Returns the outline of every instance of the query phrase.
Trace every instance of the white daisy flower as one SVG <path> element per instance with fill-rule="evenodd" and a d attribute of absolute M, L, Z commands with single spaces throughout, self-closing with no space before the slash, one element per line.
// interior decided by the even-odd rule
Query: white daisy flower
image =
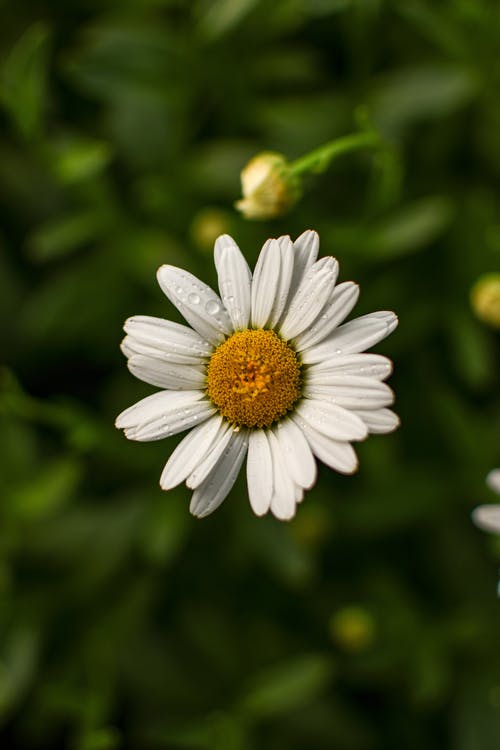
<path fill-rule="evenodd" d="M 335 470 L 348 475 L 356 470 L 358 463 L 351 442 L 365 439 L 369 433 L 389 433 L 399 425 L 398 417 L 387 408 L 393 403 L 393 391 L 383 382 L 392 372 L 392 361 L 380 355 L 361 353 L 392 333 L 398 322 L 394 312 L 377 312 L 343 323 L 357 301 L 359 289 L 353 281 L 336 284 L 339 267 L 335 257 L 317 258 L 320 243 L 316 231 L 305 231 L 293 244 L 288 236 L 267 240 L 261 251 L 253 275 L 235 241 L 225 234 L 214 243 L 220 295 L 187 271 L 164 264 L 157 273 L 160 287 L 191 327 L 149 316 L 135 316 L 126 320 L 122 346 L 130 371 L 140 379 L 162 389 L 122 412 L 115 422 L 130 440 L 153 441 L 191 429 L 171 455 L 161 475 L 160 486 L 166 491 L 183 482 L 194 491 L 189 510 L 200 518 L 214 511 L 229 494 L 246 456 L 249 504 L 258 516 L 271 511 L 278 519 L 291 519 L 306 490 L 312 487 L 316 478 L 316 457 Z"/>
<path fill-rule="evenodd" d="M 500 533 L 500 505 L 496 504 L 484 505 L 479 506 L 473 511 L 472 516 L 474 523 L 481 529 L 491 532 Z M 486 482 L 491 489 L 498 494 L 500 494 L 500 469 L 497 468 L 490 471 L 486 478 Z"/>

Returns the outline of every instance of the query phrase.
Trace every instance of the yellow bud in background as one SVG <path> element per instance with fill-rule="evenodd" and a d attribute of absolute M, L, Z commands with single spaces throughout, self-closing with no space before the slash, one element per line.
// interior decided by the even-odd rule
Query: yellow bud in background
<path fill-rule="evenodd" d="M 489 273 L 481 276 L 472 287 L 470 295 L 471 305 L 476 317 L 485 323 L 495 328 L 500 329 L 500 273 Z"/>
<path fill-rule="evenodd" d="M 241 180 L 243 199 L 236 202 L 235 206 L 247 219 L 256 220 L 263 220 L 276 218 L 286 213 L 298 200 L 300 193 L 300 187 L 298 179 L 290 170 L 290 166 L 283 155 L 273 152 L 262 152 L 251 159 L 241 172 Z"/>
<path fill-rule="evenodd" d="M 370 612 L 359 606 L 349 606 L 341 609 L 334 614 L 330 620 L 330 632 L 333 639 L 340 647 L 346 651 L 355 652 L 363 651 L 372 645 L 375 637 L 375 622 L 373 617 Z"/>
<path fill-rule="evenodd" d="M 232 231 L 232 224 L 230 214 L 222 209 L 214 207 L 207 207 L 196 214 L 190 226 L 190 234 L 194 245 L 203 251 L 213 251 L 215 241 L 221 234 L 230 234 Z"/>

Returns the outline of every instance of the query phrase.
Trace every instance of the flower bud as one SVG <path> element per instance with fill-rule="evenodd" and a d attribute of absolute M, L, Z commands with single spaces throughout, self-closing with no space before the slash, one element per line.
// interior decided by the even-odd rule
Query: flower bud
<path fill-rule="evenodd" d="M 215 241 L 220 235 L 230 233 L 232 229 L 231 224 L 231 218 L 228 212 L 215 207 L 207 207 L 196 214 L 192 222 L 190 229 L 190 234 L 193 242 L 200 250 L 213 252 L 213 248 Z"/>
<path fill-rule="evenodd" d="M 471 305 L 476 316 L 483 322 L 495 328 L 500 329 L 500 273 L 489 273 L 481 276 L 472 287 L 470 295 Z"/>
<path fill-rule="evenodd" d="M 375 622 L 373 617 L 370 612 L 361 607 L 355 606 L 349 606 L 341 609 L 332 616 L 330 622 L 330 630 L 332 637 L 338 644 L 342 648 L 346 651 L 355 652 L 363 651 L 372 645 L 375 635 Z"/>
<path fill-rule="evenodd" d="M 290 166 L 283 155 L 273 152 L 262 152 L 251 159 L 241 172 L 241 179 L 243 199 L 236 202 L 235 206 L 247 219 L 256 220 L 263 220 L 276 218 L 286 213 L 296 202 L 300 195 L 300 187 L 298 179 L 290 170 Z"/>

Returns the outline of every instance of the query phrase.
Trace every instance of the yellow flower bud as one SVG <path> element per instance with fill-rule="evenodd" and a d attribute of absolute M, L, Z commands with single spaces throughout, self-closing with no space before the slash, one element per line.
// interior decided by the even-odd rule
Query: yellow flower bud
<path fill-rule="evenodd" d="M 375 635 L 375 622 L 372 615 L 366 610 L 357 606 L 349 606 L 341 609 L 332 616 L 330 622 L 330 628 L 331 636 L 338 645 L 346 651 L 355 652 L 363 651 L 372 645 Z"/>
<path fill-rule="evenodd" d="M 191 237 L 194 243 L 200 250 L 212 252 L 215 241 L 220 235 L 229 233 L 232 231 L 230 214 L 222 209 L 214 207 L 207 207 L 196 214 L 191 224 L 190 231 Z"/>
<path fill-rule="evenodd" d="M 483 322 L 495 328 L 500 329 L 500 273 L 489 273 L 481 276 L 472 287 L 470 295 L 471 305 L 476 316 Z"/>
<path fill-rule="evenodd" d="M 286 213 L 298 200 L 300 193 L 299 179 L 290 171 L 290 166 L 283 155 L 273 152 L 262 152 L 251 159 L 241 172 L 241 180 L 243 199 L 236 202 L 235 206 L 247 219 L 256 220 L 264 220 L 278 217 Z"/>

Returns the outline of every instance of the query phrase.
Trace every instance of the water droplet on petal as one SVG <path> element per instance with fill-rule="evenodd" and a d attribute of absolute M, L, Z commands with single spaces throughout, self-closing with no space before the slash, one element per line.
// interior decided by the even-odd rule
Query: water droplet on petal
<path fill-rule="evenodd" d="M 210 300 L 206 302 L 205 307 L 206 312 L 211 315 L 214 315 L 219 312 L 220 308 L 219 304 L 214 300 Z"/>
<path fill-rule="evenodd" d="M 195 305 L 199 304 L 200 300 L 200 298 L 198 294 L 194 293 L 190 293 L 187 298 L 189 303 L 193 305 Z"/>

